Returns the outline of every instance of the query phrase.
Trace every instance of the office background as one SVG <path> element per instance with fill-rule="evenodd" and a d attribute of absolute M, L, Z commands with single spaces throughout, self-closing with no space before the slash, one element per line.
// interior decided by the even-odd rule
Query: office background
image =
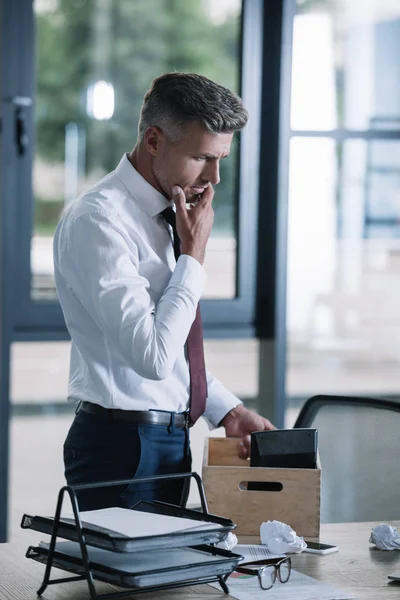
<path fill-rule="evenodd" d="M 305 399 L 317 393 L 371 395 L 397 397 L 400 391 L 400 289 L 398 273 L 400 266 L 400 4 L 395 0 L 100 0 L 0 0 L 1 49 L 0 224 L 0 541 L 18 539 L 20 515 L 26 511 L 53 512 L 56 492 L 62 483 L 62 443 L 73 413 L 65 401 L 68 375 L 69 342 L 56 296 L 52 272 L 52 236 L 62 207 L 118 163 L 120 156 L 135 144 L 138 112 L 143 95 L 156 75 L 169 70 L 197 71 L 240 92 L 252 116 L 225 166 L 216 196 L 216 221 L 207 256 L 208 283 L 202 304 L 207 366 L 250 407 L 271 418 L 279 427 L 292 425 Z M 200 422 L 193 432 L 194 466 L 199 470 L 206 425 Z"/>

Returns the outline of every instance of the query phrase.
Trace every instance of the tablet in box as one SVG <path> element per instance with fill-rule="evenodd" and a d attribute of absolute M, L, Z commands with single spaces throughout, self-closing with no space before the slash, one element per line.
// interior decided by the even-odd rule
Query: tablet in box
<path fill-rule="evenodd" d="M 317 429 L 300 428 L 298 429 L 283 429 L 279 430 L 255 432 L 251 434 L 251 449 L 250 466 L 255 467 L 300 468 L 315 469 L 317 464 Z"/>

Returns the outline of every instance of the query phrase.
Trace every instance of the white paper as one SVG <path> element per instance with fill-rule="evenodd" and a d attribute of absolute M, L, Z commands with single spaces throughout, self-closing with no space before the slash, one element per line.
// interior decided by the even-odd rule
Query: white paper
<path fill-rule="evenodd" d="M 237 545 L 238 540 L 236 535 L 231 532 L 229 532 L 226 537 L 224 541 L 218 543 L 216 547 L 227 550 L 232 551 Z"/>
<path fill-rule="evenodd" d="M 244 558 L 241 564 L 250 563 L 254 561 L 258 561 L 264 559 L 269 559 L 285 557 L 284 553 L 279 555 L 271 553 L 267 547 L 263 545 L 244 545 L 238 544 L 234 549 L 235 554 L 241 554 Z"/>
<path fill-rule="evenodd" d="M 389 525 L 390 524 L 381 523 L 381 524 L 373 528 L 371 532 L 370 539 L 370 543 L 374 543 L 379 549 L 384 550 L 400 550 L 400 536 L 396 528 Z"/>
<path fill-rule="evenodd" d="M 230 596 L 239 600 L 354 600 L 357 596 L 334 588 L 328 584 L 316 580 L 300 573 L 292 570 L 290 579 L 287 583 L 281 584 L 278 579 L 270 590 L 262 590 L 259 585 L 257 576 L 248 576 L 236 573 L 230 576 L 226 582 L 229 588 L 229 592 Z M 211 586 L 218 589 L 218 584 L 212 583 Z"/>
<path fill-rule="evenodd" d="M 111 507 L 111 508 L 88 511 L 84 511 L 80 513 L 82 523 L 92 524 L 132 538 L 147 537 L 186 531 L 204 530 L 220 528 L 221 524 L 207 523 L 195 520 L 126 509 L 117 507 Z"/>
<path fill-rule="evenodd" d="M 276 520 L 270 521 L 261 523 L 260 532 L 261 543 L 267 546 L 271 552 L 276 554 L 289 553 L 300 553 L 305 549 L 307 545 L 303 538 L 298 536 L 294 530 L 288 525 L 282 522 Z"/>

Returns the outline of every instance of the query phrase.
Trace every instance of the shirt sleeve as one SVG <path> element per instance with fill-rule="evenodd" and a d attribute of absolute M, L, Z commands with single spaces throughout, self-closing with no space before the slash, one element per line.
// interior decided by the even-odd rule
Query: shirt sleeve
<path fill-rule="evenodd" d="M 208 395 L 204 417 L 208 424 L 210 429 L 216 428 L 227 413 L 240 404 L 242 404 L 241 400 L 238 398 L 223 385 L 223 383 L 216 378 L 208 371 L 207 372 Z"/>
<path fill-rule="evenodd" d="M 179 257 L 176 267 L 160 300 L 155 304 L 149 293 L 149 281 L 139 274 L 139 250 L 106 212 L 82 214 L 72 222 L 63 237 L 63 245 L 59 252 L 59 269 L 72 291 L 101 330 L 118 349 L 127 361 L 140 376 L 154 380 L 161 380 L 168 377 L 184 345 L 196 313 L 196 308 L 206 281 L 205 271 L 199 262 L 187 255 Z"/>

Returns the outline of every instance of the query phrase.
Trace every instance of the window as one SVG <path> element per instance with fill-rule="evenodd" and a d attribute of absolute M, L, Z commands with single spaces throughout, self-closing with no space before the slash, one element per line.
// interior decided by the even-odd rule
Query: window
<path fill-rule="evenodd" d="M 208 282 L 201 306 L 206 335 L 230 335 L 233 326 L 240 330 L 240 336 L 253 332 L 256 271 L 255 265 L 258 181 L 254 174 L 254 156 L 258 156 L 261 34 L 260 3 L 245 3 L 245 11 L 240 0 L 221 2 L 217 0 L 163 2 L 159 0 L 88 1 L 35 0 L 33 14 L 36 33 L 36 50 L 34 54 L 29 19 L 25 21 L 27 43 L 32 44 L 30 52 L 25 51 L 26 93 L 34 97 L 33 105 L 25 110 L 27 127 L 33 122 L 35 146 L 30 146 L 18 170 L 20 185 L 16 206 L 20 216 L 15 239 L 16 260 L 19 264 L 16 339 L 68 339 L 54 287 L 52 263 L 52 238 L 62 207 L 117 165 L 124 151 L 131 150 L 136 140 L 137 119 L 143 96 L 154 77 L 168 70 L 198 71 L 239 92 L 244 81 L 242 96 L 253 117 L 242 133 L 235 138 L 230 157 L 221 164 L 221 180 L 215 198 L 215 224 L 206 259 Z M 35 54 L 35 87 L 29 57 Z"/>
<path fill-rule="evenodd" d="M 65 2 L 38 0 L 34 3 L 37 34 L 36 67 L 36 104 L 35 111 L 36 149 L 33 169 L 34 221 L 31 248 L 31 297 L 35 302 L 56 300 L 52 260 L 52 238 L 62 207 L 116 167 L 124 151 L 130 151 L 135 144 L 139 112 L 143 96 L 156 76 L 170 70 L 199 72 L 237 91 L 239 86 L 239 54 L 241 7 L 239 0 L 222 3 L 215 0 L 204 2 L 193 0 L 166 3 L 162 0 L 126 0 L 95 2 Z M 221 182 L 217 189 L 215 224 L 207 255 L 208 281 L 204 297 L 229 299 L 236 296 L 236 264 L 237 226 L 236 222 L 238 139 L 234 141 L 232 154 L 221 165 Z"/>
<path fill-rule="evenodd" d="M 392 395 L 400 393 L 399 354 L 396 350 L 400 326 L 398 311 L 400 296 L 399 278 L 400 166 L 400 4 L 386 0 L 343 2 L 338 0 L 298 1 L 294 27 L 292 85 L 288 259 L 287 321 L 288 329 L 288 354 L 287 393 L 292 400 L 320 393 Z"/>

